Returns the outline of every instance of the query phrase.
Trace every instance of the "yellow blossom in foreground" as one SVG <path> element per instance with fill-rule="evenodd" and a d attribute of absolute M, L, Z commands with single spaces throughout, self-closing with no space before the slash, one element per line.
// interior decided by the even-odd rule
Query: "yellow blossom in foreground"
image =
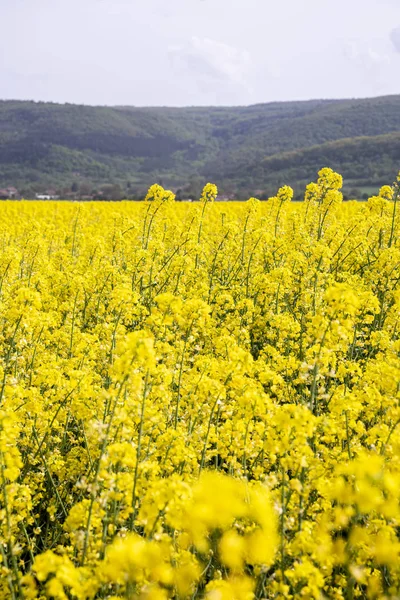
<path fill-rule="evenodd" d="M 198 203 L 175 203 L 173 193 L 154 184 L 143 203 L 18 202 L 1 204 L 0 245 L 0 600 L 68 600 L 177 599 L 240 600 L 291 598 L 398 598 L 400 594 L 400 323 L 400 244 L 399 181 L 384 187 L 366 203 L 343 202 L 341 175 L 323 167 L 314 183 L 307 185 L 304 203 L 293 203 L 293 189 L 284 185 L 266 202 L 252 198 L 246 203 L 219 203 L 215 184 L 206 184 Z"/>

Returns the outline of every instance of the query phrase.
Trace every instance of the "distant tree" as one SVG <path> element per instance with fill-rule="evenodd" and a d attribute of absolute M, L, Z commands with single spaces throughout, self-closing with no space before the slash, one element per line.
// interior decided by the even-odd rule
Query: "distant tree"
<path fill-rule="evenodd" d="M 193 174 L 189 177 L 189 182 L 182 190 L 183 195 L 187 197 L 187 198 L 191 198 L 195 200 L 200 198 L 205 182 L 203 178 L 197 175 Z"/>
<path fill-rule="evenodd" d="M 80 184 L 79 188 L 79 192 L 80 196 L 86 196 L 90 195 L 92 188 L 92 187 L 89 182 L 84 182 Z"/>
<path fill-rule="evenodd" d="M 21 189 L 20 192 L 22 198 L 29 199 L 35 198 L 35 194 L 37 193 L 37 190 L 31 186 L 26 186 Z"/>
<path fill-rule="evenodd" d="M 349 197 L 352 199 L 360 199 L 361 197 L 361 193 L 360 189 L 356 188 L 352 188 L 349 193 Z"/>
<path fill-rule="evenodd" d="M 120 184 L 106 184 L 108 185 L 104 185 L 101 189 L 102 195 L 105 200 L 122 200 L 125 194 L 123 192 L 122 188 Z"/>
<path fill-rule="evenodd" d="M 71 191 L 74 193 L 78 192 L 79 188 L 79 187 L 78 183 L 74 181 L 71 186 Z"/>

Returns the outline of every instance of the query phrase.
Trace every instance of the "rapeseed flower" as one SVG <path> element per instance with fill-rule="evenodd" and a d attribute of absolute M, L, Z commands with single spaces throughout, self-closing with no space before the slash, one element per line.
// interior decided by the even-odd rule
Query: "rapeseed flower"
<path fill-rule="evenodd" d="M 325 167 L 306 189 L 304 203 L 293 203 L 293 189 L 284 185 L 268 202 L 216 203 L 217 187 L 207 183 L 198 204 L 175 203 L 173 193 L 152 185 L 144 203 L 9 203 L 2 206 L 0 277 L 0 598 L 14 600 L 47 598 L 89 600 L 196 598 L 243 600 L 277 598 L 397 598 L 400 593 L 400 461 L 399 316 L 400 302 L 400 223 L 397 209 L 399 181 L 382 189 L 366 203 L 342 202 L 342 176 Z"/>

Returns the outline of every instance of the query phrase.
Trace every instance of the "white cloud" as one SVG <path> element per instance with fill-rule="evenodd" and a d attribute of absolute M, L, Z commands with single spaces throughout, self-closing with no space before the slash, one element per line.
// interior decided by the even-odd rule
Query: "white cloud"
<path fill-rule="evenodd" d="M 391 40 L 394 47 L 396 51 L 400 53 L 400 26 L 392 30 L 391 35 Z"/>
<path fill-rule="evenodd" d="M 344 48 L 344 54 L 350 61 L 358 63 L 361 66 L 368 68 L 385 64 L 390 64 L 391 59 L 389 54 L 384 50 L 378 48 L 368 44 L 361 44 L 355 41 L 349 41 Z"/>
<path fill-rule="evenodd" d="M 169 46 L 169 53 L 174 67 L 179 71 L 191 72 L 193 76 L 200 77 L 214 81 L 219 80 L 223 82 L 228 82 L 239 85 L 247 86 L 246 82 L 251 66 L 250 54 L 246 51 L 234 47 L 225 43 L 205 37 L 201 38 L 193 35 L 187 44 L 179 46 Z"/>
<path fill-rule="evenodd" d="M 346 62 L 342 70 L 346 75 L 347 79 L 356 91 L 350 95 L 364 96 L 392 94 L 398 92 L 396 85 L 393 81 L 393 73 L 398 69 L 398 57 L 394 51 L 386 37 L 363 41 L 355 40 L 348 42 L 344 49 L 344 55 Z"/>

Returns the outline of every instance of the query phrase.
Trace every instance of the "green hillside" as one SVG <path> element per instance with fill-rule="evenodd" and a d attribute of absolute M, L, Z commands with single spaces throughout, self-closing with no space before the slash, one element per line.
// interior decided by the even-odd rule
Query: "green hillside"
<path fill-rule="evenodd" d="M 195 195 L 206 180 L 214 180 L 225 194 L 248 195 L 256 192 L 271 193 L 277 184 L 285 182 L 297 187 L 314 177 L 320 166 L 330 165 L 343 173 L 347 187 L 372 187 L 391 181 L 400 167 L 400 95 L 373 99 L 270 103 L 244 107 L 167 108 L 96 107 L 15 101 L 0 101 L 0 187 L 15 186 L 27 195 L 51 186 L 65 195 L 73 188 L 77 194 L 97 192 L 104 186 L 119 188 L 119 195 L 138 196 L 153 182 L 160 181 L 165 185 L 182 189 L 181 196 Z"/>
<path fill-rule="evenodd" d="M 275 154 L 235 172 L 230 172 L 231 180 L 245 185 L 253 181 L 265 181 L 276 187 L 288 181 L 294 181 L 304 185 L 315 178 L 315 173 L 321 168 L 327 165 L 338 171 L 343 175 L 348 186 L 377 187 L 383 183 L 391 181 L 400 169 L 400 132 L 376 136 L 370 136 L 346 138 L 297 150 Z"/>

